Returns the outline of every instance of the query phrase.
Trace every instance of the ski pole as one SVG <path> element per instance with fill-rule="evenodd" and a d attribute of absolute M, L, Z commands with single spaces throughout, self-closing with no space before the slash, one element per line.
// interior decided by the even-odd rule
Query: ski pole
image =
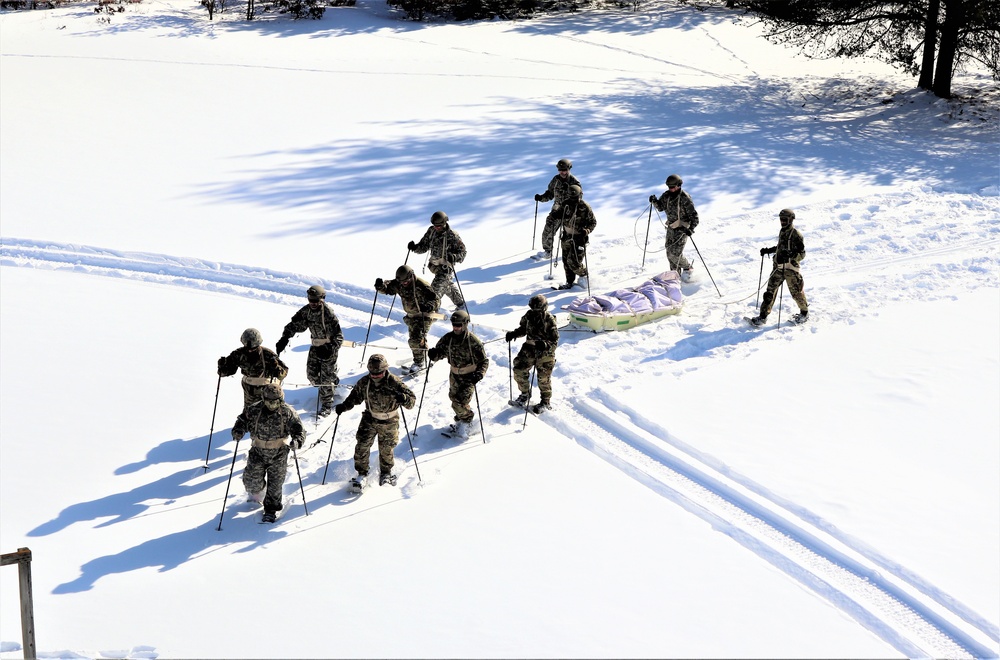
<path fill-rule="evenodd" d="M 757 294 L 756 306 L 759 313 L 760 304 L 759 300 L 760 296 L 760 290 L 762 286 L 762 275 L 764 264 L 764 254 L 761 254 L 761 261 L 759 279 L 758 285 Z"/>
<path fill-rule="evenodd" d="M 335 440 L 336 433 L 339 422 L 340 415 L 338 414 L 333 427 L 333 434 L 331 437 L 330 446 L 327 459 L 326 466 L 324 470 L 323 480 L 321 485 L 325 485 L 326 481 L 329 464 L 332 455 L 332 451 Z"/>
<path fill-rule="evenodd" d="M 554 279 L 553 272 L 554 263 L 558 261 L 559 252 L 561 245 L 562 227 L 560 226 L 556 234 L 556 246 L 551 258 L 550 259 L 550 263 L 549 278 L 550 280 Z"/>
<path fill-rule="evenodd" d="M 422 479 L 419 470 L 419 468 L 412 443 L 411 437 L 402 407 L 398 408 L 404 425 L 404 429 L 406 432 L 411 454 L 418 477 L 418 482 L 422 483 Z"/>
<path fill-rule="evenodd" d="M 532 246 L 531 250 L 535 250 L 535 244 L 537 232 L 537 226 L 538 206 L 538 202 L 536 199 L 534 218 L 534 224 Z"/>
<path fill-rule="evenodd" d="M 781 315 L 783 300 L 783 293 L 785 282 L 784 272 L 784 268 L 782 268 L 782 278 L 779 296 L 778 319 L 777 324 L 780 328 Z"/>
<path fill-rule="evenodd" d="M 525 415 L 522 426 L 522 431 L 526 426 L 527 419 L 530 408 L 531 393 L 533 388 L 536 368 L 533 364 L 531 375 L 529 381 L 529 385 L 528 398 L 525 403 Z"/>
<path fill-rule="evenodd" d="M 460 297 L 463 301 L 463 305 L 468 313 L 468 305 L 461 287 L 460 281 L 458 276 L 457 269 L 456 270 L 453 265 L 452 268 L 454 277 Z M 470 320 L 471 323 L 471 314 L 469 314 Z"/>
<path fill-rule="evenodd" d="M 587 283 L 588 297 L 591 296 L 590 278 L 589 263 L 587 257 L 587 246 L 588 245 L 584 244 L 584 264 L 587 275 Z"/>
<path fill-rule="evenodd" d="M 480 422 L 481 432 L 483 436 L 483 443 L 486 443 L 485 429 L 484 428 L 483 419 L 480 406 L 478 394 L 478 389 L 476 384 L 473 384 L 476 402 L 477 410 L 479 416 Z"/>
<path fill-rule="evenodd" d="M 302 497 L 303 501 L 303 505 L 307 516 L 310 515 L 308 509 L 307 503 L 306 501 L 302 479 L 297 456 L 297 452 L 294 446 L 292 446 L 292 450 L 297 473 L 300 485 L 300 490 Z"/>
<path fill-rule="evenodd" d="M 394 294 L 392 300 L 389 311 L 387 314 L 386 319 L 388 321 L 394 306 L 394 303 L 396 298 L 396 294 Z M 404 261 L 404 265 L 406 265 L 411 252 L 408 248 L 406 257 Z M 397 281 L 397 289 L 399 285 Z"/>
<path fill-rule="evenodd" d="M 222 523 L 225 511 L 226 502 L 230 488 L 232 478 L 238 453 L 239 443 L 241 439 L 238 439 L 233 455 L 233 459 L 231 467 L 231 471 L 227 483 L 227 487 L 223 502 L 223 506 L 218 526 L 216 531 L 221 531 L 222 527 Z"/>
<path fill-rule="evenodd" d="M 370 318 L 366 335 L 364 348 L 362 353 L 361 358 L 360 364 L 364 364 L 364 356 L 366 351 L 371 327 L 372 323 L 375 306 L 377 301 L 378 291 L 376 290 L 373 300 L 372 309 L 370 314 Z"/>
<path fill-rule="evenodd" d="M 318 428 L 319 421 L 320 417 L 319 418 L 320 406 L 320 395 L 319 388 L 322 386 L 317 386 L 316 409 L 314 420 L 314 429 Z"/>
<path fill-rule="evenodd" d="M 720 298 L 722 297 L 721 292 L 715 282 L 695 242 L 692 235 L 688 234 L 688 238 L 689 237 L 704 267 L 717 291 Z"/>
<path fill-rule="evenodd" d="M 514 399 L 513 395 L 512 374 L 512 351 L 511 344 L 508 340 L 508 356 L 509 376 L 509 380 L 510 400 Z"/>
<path fill-rule="evenodd" d="M 644 241 L 643 252 L 642 267 L 644 267 L 646 256 L 649 235 L 651 223 L 651 216 L 653 208 L 652 202 L 650 202 L 649 207 L 646 236 Z"/>
<path fill-rule="evenodd" d="M 205 464 L 202 468 L 207 471 L 209 467 L 208 463 L 214 432 L 214 424 L 216 417 L 217 407 L 221 383 L 221 373 L 218 378 L 217 387 L 213 409 L 212 420 L 210 430 L 210 434 L 207 451 L 206 452 Z"/>
<path fill-rule="evenodd" d="M 430 360 L 429 355 L 427 357 L 427 364 L 425 376 L 425 381 L 422 390 L 420 402 L 417 413 L 414 430 L 414 435 L 417 434 L 419 418 L 429 378 L 429 373 L 433 364 Z"/>

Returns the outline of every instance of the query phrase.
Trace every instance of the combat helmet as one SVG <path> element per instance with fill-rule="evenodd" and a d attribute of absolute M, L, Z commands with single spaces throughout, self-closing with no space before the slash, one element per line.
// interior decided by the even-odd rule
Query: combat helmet
<path fill-rule="evenodd" d="M 450 319 L 453 326 L 457 325 L 466 326 L 470 322 L 470 318 L 468 312 L 460 309 L 453 312 Z"/>
<path fill-rule="evenodd" d="M 572 162 L 566 158 L 561 158 L 557 163 L 557 170 L 567 170 L 567 171 L 572 169 Z"/>
<path fill-rule="evenodd" d="M 326 291 L 324 287 L 320 285 L 312 285 L 307 291 L 307 297 L 311 302 L 314 301 L 318 302 L 320 300 L 325 299 L 326 295 Z"/>
<path fill-rule="evenodd" d="M 241 334 L 241 342 L 243 346 L 249 349 L 256 349 L 263 343 L 262 334 L 255 328 L 248 328 Z"/>
<path fill-rule="evenodd" d="M 404 282 L 408 280 L 413 276 L 414 272 L 413 268 L 407 265 L 403 265 L 396 269 L 395 278 L 398 282 Z"/>
<path fill-rule="evenodd" d="M 671 174 L 666 178 L 665 183 L 668 187 L 673 186 L 681 187 L 683 182 L 682 179 L 679 175 L 675 174 Z"/>
<path fill-rule="evenodd" d="M 448 223 L 449 219 L 446 213 L 442 211 L 437 211 L 432 214 L 431 219 L 431 224 L 437 226 L 442 226 Z"/>
<path fill-rule="evenodd" d="M 575 184 L 569 186 L 567 190 L 567 197 L 573 199 L 582 198 L 583 192 L 581 187 Z"/>
<path fill-rule="evenodd" d="M 779 212 L 779 219 L 782 220 L 792 221 L 796 218 L 795 213 L 792 209 L 787 208 L 783 209 Z"/>
<path fill-rule="evenodd" d="M 548 304 L 547 299 L 544 295 L 540 294 L 535 294 L 529 301 L 529 309 L 538 311 L 547 310 Z"/>
<path fill-rule="evenodd" d="M 263 404 L 270 410 L 277 410 L 280 406 L 283 399 L 283 392 L 280 386 L 272 383 L 264 386 L 262 393 Z"/>
<path fill-rule="evenodd" d="M 380 354 L 374 354 L 368 359 L 367 367 L 369 374 L 376 375 L 385 373 L 389 367 L 388 362 L 384 355 Z"/>

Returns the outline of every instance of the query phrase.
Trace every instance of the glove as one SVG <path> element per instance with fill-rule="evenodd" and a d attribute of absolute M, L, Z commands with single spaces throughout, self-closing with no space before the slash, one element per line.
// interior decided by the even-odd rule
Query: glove
<path fill-rule="evenodd" d="M 414 251 L 417 247 L 415 242 L 411 241 L 409 241 L 407 245 L 409 251 Z"/>
<path fill-rule="evenodd" d="M 397 404 L 404 404 L 407 398 L 405 393 L 401 391 L 397 391 L 395 394 L 395 400 Z"/>
<path fill-rule="evenodd" d="M 437 347 L 433 347 L 428 350 L 427 356 L 428 355 L 428 360 L 435 361 L 439 360 L 442 356 L 441 351 Z"/>
<path fill-rule="evenodd" d="M 680 227 L 679 230 L 681 232 L 687 236 L 691 236 L 693 234 L 693 230 L 691 228 L 687 227 Z"/>
<path fill-rule="evenodd" d="M 474 373 L 470 375 L 470 379 L 473 384 L 477 384 L 484 379 L 484 375 L 478 373 Z"/>
<path fill-rule="evenodd" d="M 776 248 L 774 247 L 770 247 L 772 248 L 761 248 L 760 252 L 761 256 L 766 256 L 764 255 L 772 254 L 776 252 Z"/>
<path fill-rule="evenodd" d="M 513 331 L 509 331 L 505 334 L 505 338 L 507 342 L 510 342 L 517 337 L 517 335 L 516 331 L 512 330 Z"/>
<path fill-rule="evenodd" d="M 426 314 L 433 313 L 436 308 L 432 303 L 425 303 L 419 307 L 420 311 Z"/>
<path fill-rule="evenodd" d="M 654 203 L 657 201 L 657 197 L 654 195 L 650 195 L 648 200 L 650 203 Z"/>
<path fill-rule="evenodd" d="M 298 450 L 302 448 L 304 441 L 302 438 L 292 438 L 289 444 L 293 450 Z"/>
<path fill-rule="evenodd" d="M 335 414 L 339 416 L 347 410 L 345 403 L 339 403 L 334 406 L 334 410 Z"/>
<path fill-rule="evenodd" d="M 217 371 L 218 375 L 223 376 L 223 371 L 226 365 L 226 357 L 220 357 L 217 364 Z"/>
<path fill-rule="evenodd" d="M 375 289 L 380 290 L 384 288 L 384 282 L 382 278 L 377 278 L 375 281 Z"/>
<path fill-rule="evenodd" d="M 787 251 L 783 250 L 777 251 L 776 260 L 778 264 L 786 264 L 789 260 L 789 255 Z"/>
<path fill-rule="evenodd" d="M 233 441 L 237 442 L 242 439 L 242 434 L 238 432 L 234 430 L 233 429 L 232 434 Z"/>
<path fill-rule="evenodd" d="M 543 199 L 541 195 L 535 195 L 535 201 L 538 202 L 542 201 L 542 199 Z"/>
<path fill-rule="evenodd" d="M 280 355 L 281 352 L 286 348 L 289 341 L 287 337 L 282 336 L 276 343 L 275 347 L 276 349 L 276 353 Z"/>

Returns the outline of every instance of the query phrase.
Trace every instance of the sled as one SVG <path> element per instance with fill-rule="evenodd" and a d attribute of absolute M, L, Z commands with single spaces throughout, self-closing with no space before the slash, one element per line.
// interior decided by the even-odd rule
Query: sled
<path fill-rule="evenodd" d="M 681 279 L 675 271 L 666 271 L 634 288 L 621 289 L 607 294 L 577 298 L 563 308 L 569 312 L 571 324 L 597 332 L 624 330 L 680 313 L 683 306 L 683 295 L 681 291 Z"/>

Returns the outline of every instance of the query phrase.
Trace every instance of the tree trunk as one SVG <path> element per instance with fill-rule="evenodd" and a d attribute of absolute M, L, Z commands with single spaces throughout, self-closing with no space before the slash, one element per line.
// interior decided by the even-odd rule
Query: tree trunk
<path fill-rule="evenodd" d="M 959 31 L 965 22 L 965 0 L 945 0 L 945 19 L 941 28 L 941 36 L 932 90 L 935 95 L 942 98 L 951 98 L 951 86 L 956 57 L 959 38 Z"/>
<path fill-rule="evenodd" d="M 932 90 L 936 45 L 937 47 L 937 24 L 939 16 L 940 0 L 929 0 L 925 24 L 924 37 L 924 48 L 918 84 L 919 89 Z"/>

